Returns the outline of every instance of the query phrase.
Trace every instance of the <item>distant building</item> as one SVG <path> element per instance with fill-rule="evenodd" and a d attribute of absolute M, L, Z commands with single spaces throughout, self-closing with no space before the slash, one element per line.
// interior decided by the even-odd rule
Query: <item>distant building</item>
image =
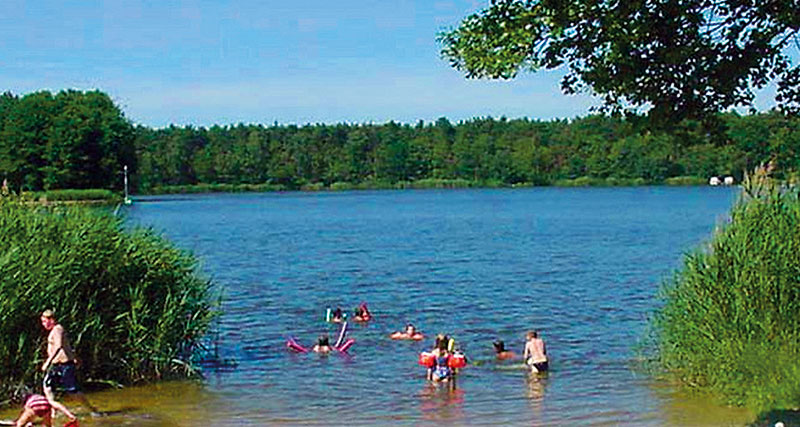
<path fill-rule="evenodd" d="M 734 177 L 730 176 L 726 176 L 724 179 L 724 185 L 733 185 L 734 183 Z"/>
<path fill-rule="evenodd" d="M 709 179 L 709 185 L 713 186 L 717 186 L 721 185 L 722 181 L 719 178 L 719 177 L 714 176 Z"/>

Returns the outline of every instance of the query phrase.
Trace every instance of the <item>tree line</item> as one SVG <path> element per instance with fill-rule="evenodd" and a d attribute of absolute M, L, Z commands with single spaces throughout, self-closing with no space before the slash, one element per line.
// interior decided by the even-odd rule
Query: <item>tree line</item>
<path fill-rule="evenodd" d="M 172 126 L 160 129 L 133 125 L 107 95 L 99 91 L 84 92 L 68 90 L 54 95 L 44 90 L 19 97 L 9 93 L 0 96 L 0 179 L 7 179 L 11 188 L 34 191 L 67 188 L 97 188 L 122 189 L 122 165 L 128 165 L 134 192 L 150 193 L 162 187 L 207 184 L 269 184 L 288 189 L 335 186 L 339 183 L 372 185 L 434 180 L 460 180 L 482 185 L 548 185 L 564 179 L 589 178 L 637 179 L 647 183 L 659 183 L 670 177 L 730 175 L 740 178 L 743 172 L 770 160 L 786 172 L 800 170 L 800 119 L 777 112 L 743 115 L 732 113 L 720 114 L 711 129 L 706 122 L 684 120 L 668 128 L 654 127 L 644 116 L 591 115 L 583 118 L 542 121 L 529 119 L 479 118 L 453 123 L 443 117 L 432 123 L 339 124 L 279 125 L 244 124 L 206 127 Z"/>
<path fill-rule="evenodd" d="M 443 117 L 434 123 L 338 124 L 333 125 L 279 126 L 247 125 L 200 127 L 137 128 L 136 147 L 138 188 L 145 192 L 161 186 L 207 183 L 242 184 L 270 183 L 287 188 L 300 188 L 311 183 L 329 186 L 339 183 L 398 183 L 429 179 L 464 180 L 476 183 L 548 185 L 560 180 L 582 177 L 631 179 L 639 178 L 649 183 L 659 183 L 670 177 L 732 175 L 741 178 L 742 172 L 771 159 L 785 170 L 797 170 L 800 166 L 800 120 L 777 113 L 753 115 L 723 114 L 720 129 L 710 131 L 698 122 L 684 121 L 669 131 L 651 131 L 646 120 L 635 117 L 625 119 L 599 115 L 571 120 L 542 120 L 478 118 L 453 124 Z"/>

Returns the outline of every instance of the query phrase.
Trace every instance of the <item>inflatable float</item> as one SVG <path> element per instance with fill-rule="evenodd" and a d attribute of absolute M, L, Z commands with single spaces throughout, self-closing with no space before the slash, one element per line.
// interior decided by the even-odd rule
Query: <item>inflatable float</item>
<path fill-rule="evenodd" d="M 341 353 L 346 353 L 349 348 L 355 343 L 355 340 L 351 338 L 347 339 L 346 335 L 348 328 L 347 322 L 344 322 L 339 332 L 337 340 L 333 346 L 330 346 Z M 290 350 L 299 353 L 307 353 L 311 351 L 311 349 L 303 346 L 293 337 L 289 337 L 286 342 L 286 347 Z"/>

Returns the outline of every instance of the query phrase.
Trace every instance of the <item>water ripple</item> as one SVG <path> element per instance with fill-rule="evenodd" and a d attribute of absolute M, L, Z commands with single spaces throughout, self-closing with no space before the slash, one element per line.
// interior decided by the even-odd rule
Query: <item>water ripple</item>
<path fill-rule="evenodd" d="M 214 371 L 209 385 L 223 402 L 217 415 L 238 425 L 293 424 L 411 425 L 458 424 L 576 425 L 663 424 L 672 419 L 665 398 L 630 370 L 634 359 L 631 348 L 645 324 L 660 283 L 677 267 L 682 253 L 705 238 L 730 205 L 733 194 L 703 189 L 640 188 L 636 189 L 565 189 L 363 192 L 328 194 L 294 194 L 182 196 L 178 205 L 161 198 L 132 207 L 130 222 L 152 225 L 201 258 L 203 271 L 225 290 L 224 315 L 220 320 L 220 352 L 238 362 L 237 368 Z M 339 326 L 323 323 L 326 307 L 340 307 L 349 312 L 362 301 L 367 301 L 377 318 L 368 325 L 351 325 L 350 336 L 357 340 L 349 355 L 291 354 L 283 344 L 289 335 L 310 346 L 320 334 L 335 335 Z M 418 352 L 430 346 L 434 335 L 441 332 L 451 334 L 475 363 L 462 371 L 455 390 L 429 385 L 416 361 Z M 502 338 L 513 351 L 521 352 L 526 330 L 539 329 L 547 341 L 553 370 L 545 379 L 529 379 L 523 365 L 494 363 L 491 341 Z M 423 342 L 394 342 L 386 336 L 411 321 L 429 337 Z"/>

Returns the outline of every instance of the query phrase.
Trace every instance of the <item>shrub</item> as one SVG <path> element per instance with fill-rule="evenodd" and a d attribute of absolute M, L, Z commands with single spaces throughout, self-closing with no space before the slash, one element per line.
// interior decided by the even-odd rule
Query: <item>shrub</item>
<path fill-rule="evenodd" d="M 669 375 L 690 386 L 712 390 L 729 402 L 760 410 L 790 406 L 795 407 L 800 399 L 800 278 L 800 205 L 797 192 L 782 190 L 761 170 L 743 183 L 744 195 L 732 209 L 730 223 L 718 229 L 706 250 L 697 250 L 685 256 L 684 266 L 663 289 L 664 306 L 655 314 L 652 324 L 656 363 Z"/>
<path fill-rule="evenodd" d="M 195 258 L 171 245 L 168 241 L 146 229 L 125 230 L 122 220 L 102 211 L 79 207 L 59 208 L 26 205 L 0 197 L 0 350 L 0 391 L 9 394 L 25 385 L 33 385 L 43 356 L 42 347 L 45 335 L 37 319 L 44 308 L 54 308 L 58 319 L 67 329 L 82 365 L 81 372 L 90 378 L 129 383 L 178 375 L 192 375 L 191 362 L 199 353 L 201 343 L 216 312 L 211 283 L 197 276 Z"/>

